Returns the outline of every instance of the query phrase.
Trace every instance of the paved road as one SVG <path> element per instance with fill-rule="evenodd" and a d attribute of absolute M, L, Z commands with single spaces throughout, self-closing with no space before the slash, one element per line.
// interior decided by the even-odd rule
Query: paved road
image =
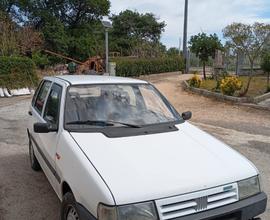
<path fill-rule="evenodd" d="M 0 99 L 0 220 L 36 220 L 43 219 L 54 220 L 59 219 L 60 202 L 53 191 L 46 178 L 42 172 L 35 173 L 29 168 L 28 153 L 28 148 L 25 128 L 27 121 L 27 110 L 31 99 L 23 97 L 9 99 Z M 193 123 L 229 144 L 249 158 L 260 170 L 264 184 L 265 191 L 270 195 L 270 118 L 269 112 L 231 105 L 227 103 L 218 102 L 213 100 L 184 92 L 181 88 L 180 81 L 189 76 L 179 76 L 175 74 L 169 74 L 165 75 L 153 76 L 146 78 L 157 86 L 169 99 L 180 112 L 191 110 L 193 114 L 192 124 Z M 268 205 L 267 211 L 263 216 L 263 220 L 270 220 L 270 210 Z"/>
<path fill-rule="evenodd" d="M 58 199 L 46 178 L 42 172 L 33 172 L 30 168 L 28 157 L 28 145 L 25 127 L 27 123 L 27 110 L 29 106 L 30 98 L 18 97 L 20 98 L 4 99 L 0 99 L 0 180 L 0 220 L 59 220 L 59 215 L 60 203 Z M 3 105 L 9 105 L 4 108 Z"/>

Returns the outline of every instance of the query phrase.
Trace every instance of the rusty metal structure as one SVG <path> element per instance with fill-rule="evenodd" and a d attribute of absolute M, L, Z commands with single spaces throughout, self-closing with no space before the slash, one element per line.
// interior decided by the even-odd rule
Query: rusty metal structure
<path fill-rule="evenodd" d="M 105 67 L 104 69 L 105 64 L 103 59 L 99 56 L 94 56 L 89 58 L 84 62 L 80 65 L 78 67 L 78 72 L 82 73 L 86 73 L 91 70 L 95 70 L 97 72 L 95 73 L 100 73 L 100 74 L 105 72 Z"/>
<path fill-rule="evenodd" d="M 77 74 L 87 74 L 92 71 L 98 73 L 96 74 L 101 74 L 105 72 L 105 67 L 104 69 L 105 64 L 103 59 L 99 56 L 89 57 L 86 61 L 82 62 L 66 56 L 49 50 L 44 50 L 44 52 L 49 54 L 55 56 L 62 58 L 69 61 L 73 62 L 77 64 L 76 73 Z"/>

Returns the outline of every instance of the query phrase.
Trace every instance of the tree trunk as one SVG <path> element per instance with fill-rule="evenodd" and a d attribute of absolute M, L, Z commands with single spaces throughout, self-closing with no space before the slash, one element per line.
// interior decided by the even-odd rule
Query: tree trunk
<path fill-rule="evenodd" d="M 254 66 L 253 61 L 251 61 L 251 73 L 249 75 L 248 82 L 246 87 L 244 91 L 239 95 L 243 97 L 244 95 L 245 97 L 248 92 L 252 78 L 253 78 Z"/>
<path fill-rule="evenodd" d="M 203 62 L 203 75 L 205 81 L 206 79 L 206 64 L 207 63 Z"/>

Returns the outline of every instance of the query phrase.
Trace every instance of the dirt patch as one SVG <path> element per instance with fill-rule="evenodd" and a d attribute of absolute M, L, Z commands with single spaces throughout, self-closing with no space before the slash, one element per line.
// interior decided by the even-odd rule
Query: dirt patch
<path fill-rule="evenodd" d="M 249 141 L 249 147 L 257 149 L 261 152 L 263 153 L 270 154 L 270 151 L 269 142 L 255 141 L 251 140 L 253 141 Z"/>

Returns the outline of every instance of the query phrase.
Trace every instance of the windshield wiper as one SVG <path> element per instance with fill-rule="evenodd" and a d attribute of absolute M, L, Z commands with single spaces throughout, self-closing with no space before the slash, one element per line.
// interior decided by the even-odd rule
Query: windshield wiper
<path fill-rule="evenodd" d="M 79 121 L 72 121 L 65 124 L 70 125 L 90 125 L 105 126 L 112 126 L 115 124 L 104 121 L 92 120 L 87 120 L 83 121 L 77 120 Z"/>
<path fill-rule="evenodd" d="M 140 125 L 136 125 L 122 122 L 114 121 L 109 121 L 111 120 L 106 121 L 98 120 L 87 120 L 85 121 L 72 121 L 67 123 L 67 125 L 89 125 L 106 126 L 114 126 L 116 124 L 120 124 L 128 127 L 137 128 L 141 128 L 141 126 Z"/>

